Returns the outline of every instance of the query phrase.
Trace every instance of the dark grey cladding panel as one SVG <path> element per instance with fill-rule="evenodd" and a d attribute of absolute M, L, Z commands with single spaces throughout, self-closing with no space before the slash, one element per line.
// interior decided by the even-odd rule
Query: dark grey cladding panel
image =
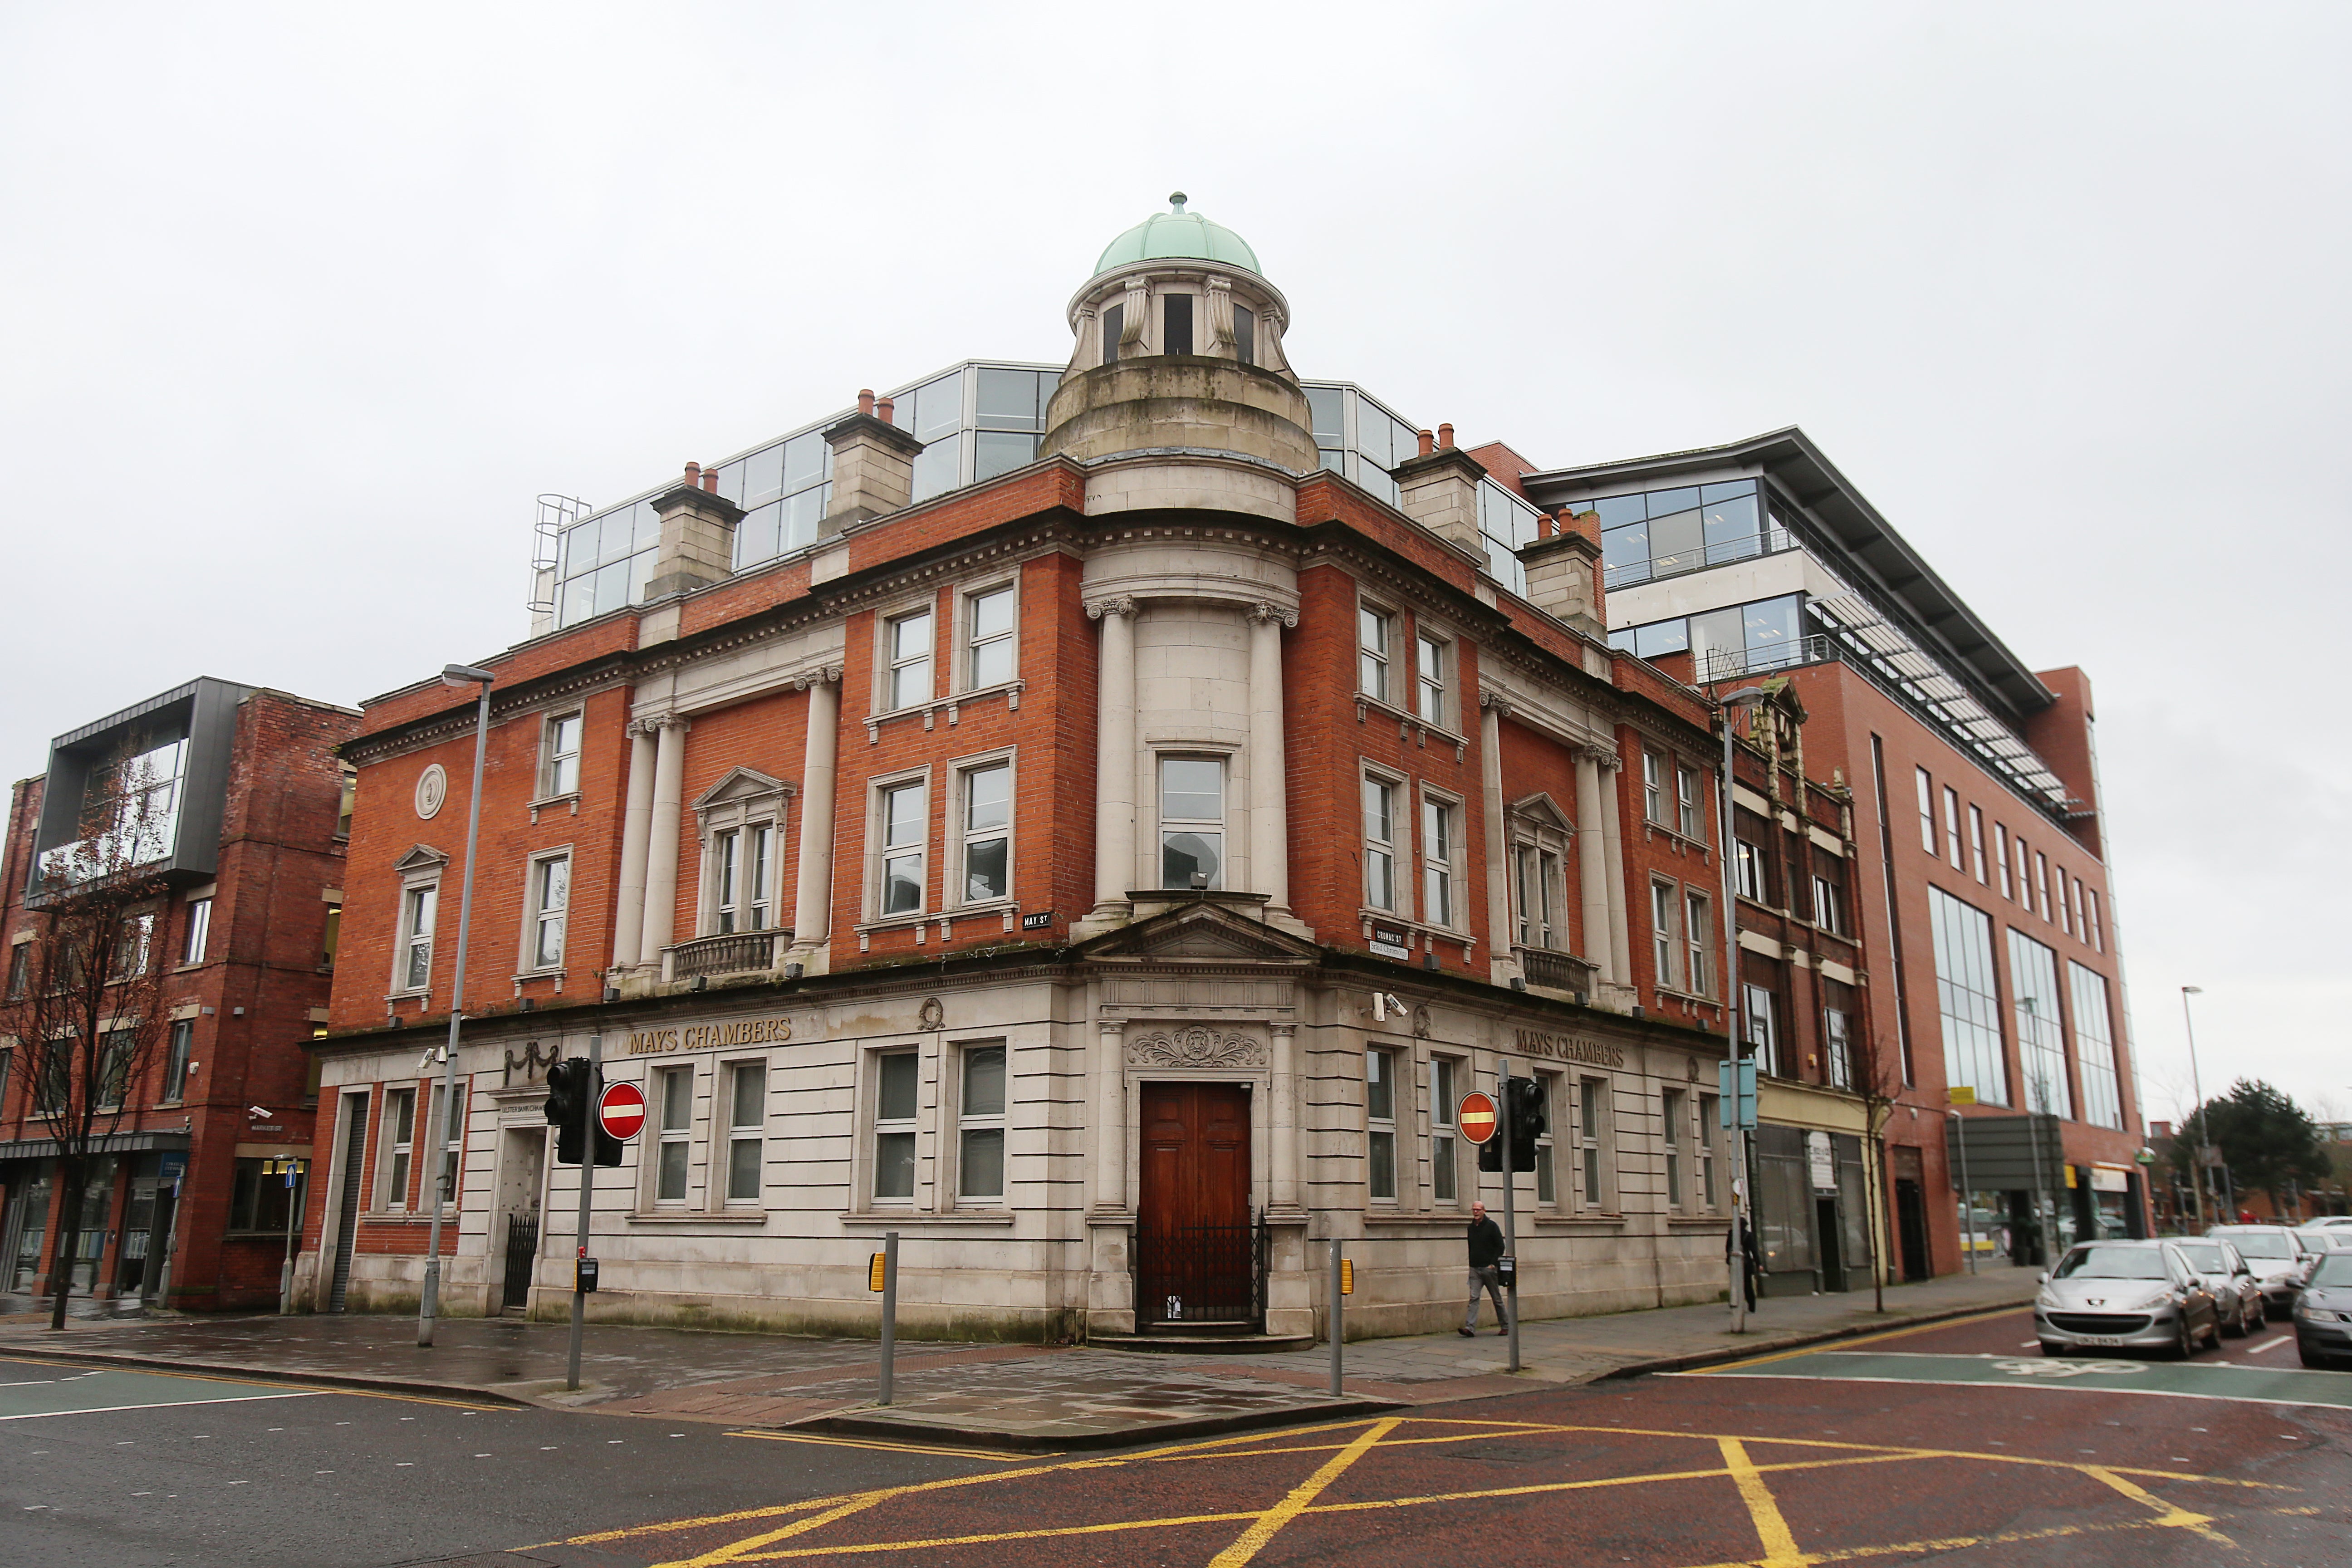
<path fill-rule="evenodd" d="M 38 854 L 80 837 L 80 816 L 91 773 L 127 742 L 148 746 L 165 739 L 185 738 L 189 743 L 172 854 L 163 865 L 166 870 L 189 879 L 210 877 L 216 868 L 239 704 L 257 688 L 202 677 L 56 737 L 51 745 L 36 849 L 26 868 L 28 889 L 38 873 Z"/>
<path fill-rule="evenodd" d="M 1954 1185 L 1958 1185 L 1964 1138 L 1968 1184 L 1979 1192 L 2035 1187 L 2038 1162 L 2040 1184 L 2045 1191 L 2064 1190 L 2063 1122 L 2050 1114 L 1987 1115 L 1947 1119 L 1947 1149 Z"/>

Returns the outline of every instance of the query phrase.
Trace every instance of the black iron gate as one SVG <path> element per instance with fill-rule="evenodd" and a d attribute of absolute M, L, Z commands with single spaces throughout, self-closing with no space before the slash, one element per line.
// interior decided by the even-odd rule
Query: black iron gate
<path fill-rule="evenodd" d="M 1262 1216 L 1255 1221 L 1232 1225 L 1161 1227 L 1139 1226 L 1135 1234 L 1136 1321 L 1139 1328 L 1193 1327 L 1263 1331 L 1270 1233 Z"/>
<path fill-rule="evenodd" d="M 513 1214 L 508 1219 L 501 1309 L 510 1310 L 526 1308 L 539 1249 L 540 1219 L 537 1214 Z"/>

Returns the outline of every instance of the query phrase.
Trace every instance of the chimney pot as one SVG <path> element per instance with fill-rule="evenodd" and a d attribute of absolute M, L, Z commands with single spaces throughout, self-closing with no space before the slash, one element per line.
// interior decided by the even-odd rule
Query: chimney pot
<path fill-rule="evenodd" d="M 871 416 L 874 413 L 876 405 L 875 395 L 871 389 L 860 389 L 857 395 L 857 409 L 859 414 Z"/>
<path fill-rule="evenodd" d="M 1452 448 L 1454 445 L 1454 427 L 1449 423 L 1440 423 L 1436 434 L 1436 446 L 1443 448 Z"/>
<path fill-rule="evenodd" d="M 893 399 L 886 397 L 878 399 L 875 406 L 875 415 L 883 424 L 895 424 L 894 415 L 895 404 Z"/>
<path fill-rule="evenodd" d="M 698 462 L 688 461 L 684 468 L 684 483 L 690 488 L 700 484 L 701 467 Z"/>
<path fill-rule="evenodd" d="M 1539 512 L 1538 530 L 1538 537 L 1547 539 L 1554 536 L 1557 530 L 1557 515 L 1551 511 Z"/>
<path fill-rule="evenodd" d="M 1433 448 L 1433 438 L 1432 431 L 1426 428 L 1418 431 L 1418 453 L 1423 456 L 1430 455 Z"/>
<path fill-rule="evenodd" d="M 715 466 L 704 468 L 701 476 L 701 487 L 704 491 L 715 493 L 717 489 L 717 469 Z"/>

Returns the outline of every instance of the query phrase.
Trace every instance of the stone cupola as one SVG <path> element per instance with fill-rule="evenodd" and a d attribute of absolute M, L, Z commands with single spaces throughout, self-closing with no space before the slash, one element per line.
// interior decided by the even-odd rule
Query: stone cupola
<path fill-rule="evenodd" d="M 1304 475 L 1318 467 L 1309 407 L 1282 350 L 1289 313 L 1286 299 L 1259 271 L 1256 255 L 1237 234 L 1187 210 L 1184 195 L 1171 195 L 1171 212 L 1156 215 L 1114 239 L 1068 307 L 1075 352 L 1047 410 L 1041 455 L 1062 454 L 1083 460 L 1135 453 L 1188 450 L 1238 454 Z"/>

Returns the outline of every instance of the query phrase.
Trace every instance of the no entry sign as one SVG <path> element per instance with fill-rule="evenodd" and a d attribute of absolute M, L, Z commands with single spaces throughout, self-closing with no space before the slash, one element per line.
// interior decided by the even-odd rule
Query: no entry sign
<path fill-rule="evenodd" d="M 1457 1114 L 1459 1126 L 1463 1136 L 1475 1144 L 1483 1144 L 1494 1136 L 1498 1114 L 1494 1100 L 1483 1092 L 1473 1091 L 1461 1098 Z"/>
<path fill-rule="evenodd" d="M 597 1110 L 601 1129 L 609 1136 L 624 1142 L 634 1139 L 641 1131 L 646 1119 L 646 1102 L 642 1089 L 634 1082 L 616 1082 L 606 1085 L 600 1097 Z"/>

